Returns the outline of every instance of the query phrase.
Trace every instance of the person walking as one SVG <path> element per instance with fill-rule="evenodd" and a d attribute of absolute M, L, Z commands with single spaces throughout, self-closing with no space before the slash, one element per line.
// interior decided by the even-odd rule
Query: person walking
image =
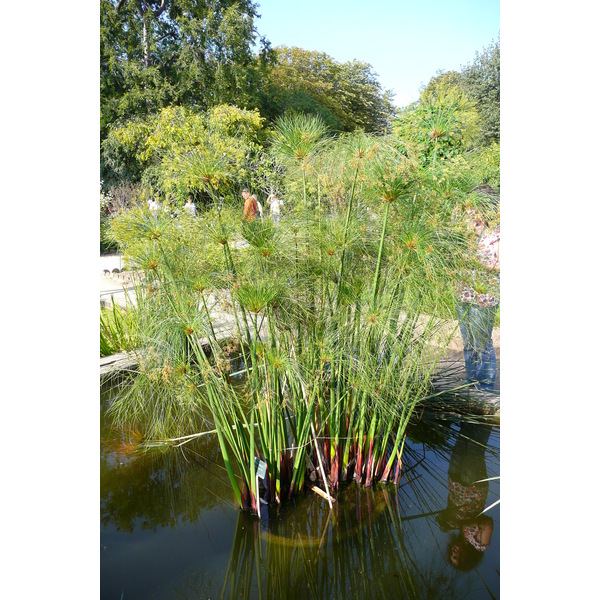
<path fill-rule="evenodd" d="M 245 202 L 244 206 L 242 219 L 247 222 L 255 220 L 255 215 L 258 210 L 258 206 L 255 197 L 251 196 L 247 188 L 244 188 L 242 192 L 242 196 Z"/>
<path fill-rule="evenodd" d="M 284 203 L 273 193 L 269 195 L 267 201 L 267 205 L 270 209 L 272 219 L 275 225 L 278 226 L 281 216 L 281 209 Z"/>

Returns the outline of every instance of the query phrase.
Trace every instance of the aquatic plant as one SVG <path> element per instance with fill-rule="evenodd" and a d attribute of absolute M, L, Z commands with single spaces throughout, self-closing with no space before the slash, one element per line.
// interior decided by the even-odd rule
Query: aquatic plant
<path fill-rule="evenodd" d="M 213 207 L 193 222 L 139 209 L 115 218 L 112 232 L 145 273 L 145 286 L 139 306 L 141 353 L 140 367 L 110 410 L 116 423 L 143 423 L 146 440 L 188 435 L 201 428 L 215 430 L 234 496 L 240 506 L 259 513 L 261 500 L 278 503 L 311 486 L 321 486 L 331 505 L 330 491 L 351 480 L 368 488 L 377 482 L 400 482 L 405 431 L 417 406 L 429 392 L 431 376 L 452 332 L 443 326 L 451 310 L 447 293 L 462 255 L 463 240 L 450 221 L 451 211 L 438 212 L 440 198 L 428 192 L 427 178 L 405 147 L 357 134 L 325 146 L 322 124 L 301 118 L 280 121 L 274 135 L 274 150 L 300 166 L 304 191 L 293 213 L 287 214 L 276 229 L 269 219 L 245 223 L 218 199 L 218 186 L 226 184 L 227 170 L 211 164 L 220 177 L 206 180 L 204 190 L 214 201 Z M 343 197 L 321 203 L 319 174 L 315 172 L 317 202 L 306 184 L 307 168 L 319 150 L 322 166 L 335 158 L 351 166 L 341 170 L 339 186 L 331 180 L 324 189 L 344 189 Z M 242 388 L 231 374 L 231 347 L 239 351 L 245 376 Z M 257 479 L 257 459 L 267 465 L 262 483 Z"/>
<path fill-rule="evenodd" d="M 304 205 L 307 201 L 306 175 L 309 163 L 313 160 L 318 151 L 327 144 L 327 127 L 319 117 L 296 113 L 278 118 L 272 137 L 271 148 L 275 155 L 288 160 L 300 167 L 302 177 Z"/>

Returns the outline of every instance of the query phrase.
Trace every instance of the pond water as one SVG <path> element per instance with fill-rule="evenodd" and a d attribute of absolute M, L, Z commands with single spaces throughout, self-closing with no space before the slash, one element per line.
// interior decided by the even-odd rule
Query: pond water
<path fill-rule="evenodd" d="M 477 517 L 482 508 L 492 505 L 500 498 L 499 479 L 472 485 L 476 481 L 499 476 L 499 427 L 426 412 L 420 424 L 409 431 L 404 454 L 405 471 L 399 486 L 381 484 L 369 489 L 350 484 L 338 493 L 331 512 L 326 501 L 311 491 L 277 507 L 263 507 L 260 518 L 236 509 L 216 439 L 203 438 L 180 448 L 138 453 L 117 432 L 111 432 L 101 416 L 100 588 L 102 599 L 211 599 L 221 598 L 272 599 L 317 598 L 328 599 L 445 598 L 500 598 L 500 513 L 499 504 Z M 104 410 L 111 391 L 104 389 L 101 397 Z"/>

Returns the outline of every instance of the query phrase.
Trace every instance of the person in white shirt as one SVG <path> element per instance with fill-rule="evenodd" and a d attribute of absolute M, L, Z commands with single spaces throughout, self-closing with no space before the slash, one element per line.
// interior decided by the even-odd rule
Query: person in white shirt
<path fill-rule="evenodd" d="M 197 214 L 196 208 L 193 202 L 191 197 L 187 197 L 187 202 L 184 208 L 187 214 L 191 216 L 196 216 Z"/>
<path fill-rule="evenodd" d="M 281 209 L 284 203 L 274 194 L 270 194 L 267 200 L 267 205 L 270 207 L 271 217 L 276 226 L 278 225 L 280 220 L 281 214 Z"/>

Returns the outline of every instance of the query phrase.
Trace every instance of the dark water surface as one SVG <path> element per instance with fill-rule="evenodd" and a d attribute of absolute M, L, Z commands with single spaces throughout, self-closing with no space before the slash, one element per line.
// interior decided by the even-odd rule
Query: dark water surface
<path fill-rule="evenodd" d="M 500 512 L 498 504 L 477 518 L 480 508 L 490 506 L 500 498 L 499 479 L 473 485 L 474 481 L 499 476 L 499 428 L 425 414 L 422 423 L 410 432 L 404 452 L 405 472 L 399 486 L 379 485 L 369 489 L 350 484 L 339 493 L 332 512 L 325 500 L 310 492 L 279 507 L 263 507 L 262 520 L 236 509 L 216 439 L 204 438 L 185 447 L 144 453 L 132 452 L 125 436 L 109 431 L 103 421 L 101 445 L 101 535 L 100 564 L 101 599 L 151 599 L 282 598 L 355 599 L 417 598 L 500 598 Z M 492 531 L 490 544 L 483 552 L 468 541 L 470 532 Z M 451 563 L 451 555 L 460 563 L 458 568 Z"/>

